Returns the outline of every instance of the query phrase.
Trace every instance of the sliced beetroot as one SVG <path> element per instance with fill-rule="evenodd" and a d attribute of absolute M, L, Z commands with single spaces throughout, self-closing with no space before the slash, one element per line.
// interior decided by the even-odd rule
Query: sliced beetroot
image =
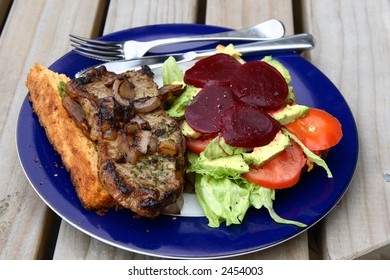
<path fill-rule="evenodd" d="M 191 68 L 186 71 L 184 75 L 184 81 L 186 84 L 201 88 L 205 87 L 207 85 L 230 85 L 230 76 L 242 65 L 238 61 L 229 55 L 225 54 L 216 54 L 211 56 L 204 58 L 200 60 Z"/>
<path fill-rule="evenodd" d="M 221 116 L 225 110 L 229 108 L 235 104 L 234 95 L 230 87 L 212 85 L 204 87 L 194 98 L 194 102 L 186 107 L 185 112 L 185 118 L 189 125 L 196 131 L 202 133 L 214 133 L 220 131 Z"/>
<path fill-rule="evenodd" d="M 261 109 L 276 109 L 283 106 L 288 94 L 288 86 L 280 72 L 266 62 L 258 61 L 254 61 L 252 62 L 248 62 L 240 66 L 231 77 L 231 85 L 234 92 L 241 101 L 253 106 L 255 106 Z"/>
<path fill-rule="evenodd" d="M 265 145 L 272 141 L 277 133 L 281 129 L 281 125 L 273 118 L 261 110 L 246 105 L 236 105 L 226 110 L 221 120 L 221 132 L 226 143 L 232 146 L 248 148 L 260 147 Z"/>

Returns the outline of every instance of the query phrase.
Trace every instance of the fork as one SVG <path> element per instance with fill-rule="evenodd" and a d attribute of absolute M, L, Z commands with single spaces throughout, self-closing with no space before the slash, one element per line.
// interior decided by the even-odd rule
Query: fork
<path fill-rule="evenodd" d="M 122 60 L 129 60 L 143 57 L 146 53 L 155 47 L 179 43 L 199 41 L 258 41 L 275 39 L 283 37 L 285 31 L 283 23 L 276 19 L 272 19 L 254 26 L 238 30 L 223 32 L 219 33 L 193 36 L 188 36 L 175 38 L 161 39 L 144 42 L 132 40 L 121 42 L 106 41 L 89 39 L 70 34 L 71 45 L 75 48 L 73 51 L 79 54 L 103 61 Z"/>

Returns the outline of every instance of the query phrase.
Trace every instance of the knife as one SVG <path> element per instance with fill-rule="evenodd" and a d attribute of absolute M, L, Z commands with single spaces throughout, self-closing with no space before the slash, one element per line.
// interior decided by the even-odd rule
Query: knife
<path fill-rule="evenodd" d="M 122 73 L 126 71 L 136 69 L 144 65 L 148 65 L 152 69 L 161 67 L 165 60 L 172 56 L 174 57 L 177 63 L 182 63 L 190 61 L 215 54 L 216 52 L 215 47 L 214 49 L 191 51 L 184 53 L 178 53 L 150 56 L 146 56 L 139 59 L 115 61 L 103 63 L 94 66 L 80 71 L 75 76 L 76 78 L 81 76 L 91 69 L 96 67 L 105 66 L 107 70 L 117 73 Z M 254 55 L 270 52 L 297 51 L 302 51 L 314 48 L 315 44 L 315 39 L 310 33 L 302 33 L 300 34 L 283 37 L 278 39 L 259 42 L 236 45 L 235 48 L 239 53 L 249 55 L 247 54 Z"/>

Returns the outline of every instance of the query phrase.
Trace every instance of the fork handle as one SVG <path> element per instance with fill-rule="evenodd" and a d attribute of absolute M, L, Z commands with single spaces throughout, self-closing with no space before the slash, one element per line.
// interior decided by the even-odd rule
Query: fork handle
<path fill-rule="evenodd" d="M 299 51 L 311 49 L 315 47 L 315 39 L 311 34 L 307 33 L 298 34 L 289 36 L 273 40 L 248 44 L 244 48 L 237 45 L 236 49 L 243 54 L 250 53 L 255 53 L 259 49 L 260 43 L 262 47 L 262 52 L 267 51 L 271 51 L 275 52 L 280 51 Z"/>
<path fill-rule="evenodd" d="M 235 49 L 242 54 L 253 54 L 264 53 L 268 51 L 276 52 L 287 51 L 300 51 L 307 50 L 311 49 L 315 47 L 315 39 L 311 34 L 307 33 L 303 33 L 299 34 L 293 35 L 273 40 L 258 42 L 250 43 L 239 45 L 235 45 Z M 196 51 L 197 57 L 201 57 L 208 56 L 215 54 L 215 48 L 214 50 Z"/>
<path fill-rule="evenodd" d="M 201 35 L 191 36 L 185 36 L 188 38 L 200 37 L 207 38 L 213 37 L 214 38 L 228 37 L 245 38 L 245 37 L 250 38 L 262 39 L 266 40 L 271 39 L 275 39 L 283 37 L 285 33 L 285 28 L 282 22 L 278 20 L 274 19 L 269 20 L 261 23 L 250 27 L 234 30 L 217 33 Z"/>
<path fill-rule="evenodd" d="M 283 23 L 277 19 L 272 19 L 248 28 L 217 33 L 200 35 L 178 37 L 172 38 L 159 39 L 141 43 L 137 48 L 134 48 L 133 41 L 126 41 L 123 46 L 125 57 L 127 59 L 139 58 L 149 51 L 151 51 L 156 48 L 168 45 L 190 42 L 220 41 L 263 41 L 272 40 L 283 37 L 285 30 Z"/>

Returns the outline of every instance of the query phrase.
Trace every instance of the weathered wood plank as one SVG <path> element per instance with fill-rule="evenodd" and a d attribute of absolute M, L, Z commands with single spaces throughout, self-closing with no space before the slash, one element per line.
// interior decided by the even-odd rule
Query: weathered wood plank
<path fill-rule="evenodd" d="M 131 1 L 121 0 L 116 0 L 114 1 L 110 1 L 107 18 L 104 28 L 104 34 L 113 32 L 129 28 L 154 24 L 177 23 L 196 23 L 197 18 L 198 4 L 198 0 L 165 0 L 163 6 L 161 1 L 155 0 L 150 0 L 146 1 L 140 0 Z"/>
<path fill-rule="evenodd" d="M 360 143 L 358 166 L 353 180 L 347 193 L 340 203 L 326 218 L 321 227 L 323 240 L 320 244 L 323 259 L 348 259 L 360 257 L 364 259 L 364 254 L 390 243 L 390 210 L 388 206 L 390 199 L 390 183 L 385 181 L 384 175 L 390 173 L 389 143 L 390 133 L 388 126 L 390 97 L 386 89 L 390 88 L 390 80 L 388 79 L 390 55 L 389 43 L 390 33 L 390 2 L 386 0 L 372 1 L 340 1 L 332 0 L 325 3 L 321 1 L 302 1 L 303 15 L 303 28 L 314 35 L 317 40 L 317 47 L 308 54 L 308 59 L 328 76 L 339 89 L 349 104 L 355 118 L 358 127 Z"/>
<path fill-rule="evenodd" d="M 8 12 L 12 4 L 12 0 L 0 0 L 0 35 L 2 30 L 2 29 L 6 21 Z"/>
<path fill-rule="evenodd" d="M 28 70 L 36 61 L 48 66 L 69 50 L 68 39 L 68 33 L 79 33 L 83 30 L 92 30 L 94 12 L 99 6 L 99 1 L 64 1 L 60 0 L 50 1 L 14 1 L 4 29 L 0 38 L 0 62 L 2 66 L 0 70 L 0 85 L 2 89 L 2 101 L 0 107 L 0 169 L 2 179 L 0 185 L 0 259 L 31 259 L 44 257 L 46 231 L 46 221 L 52 218 L 52 214 L 30 186 L 19 163 L 15 144 L 15 129 L 21 104 L 27 93 L 25 81 Z M 78 21 L 86 18 L 83 23 Z"/>
<path fill-rule="evenodd" d="M 223 26 L 236 29 L 239 28 L 248 27 L 266 20 L 274 18 L 280 20 L 285 24 L 286 34 L 290 35 L 294 33 L 293 10 L 292 1 L 280 1 L 258 0 L 244 0 L 240 1 L 230 0 L 216 0 L 207 2 L 206 19 L 206 23 L 212 25 Z"/>

